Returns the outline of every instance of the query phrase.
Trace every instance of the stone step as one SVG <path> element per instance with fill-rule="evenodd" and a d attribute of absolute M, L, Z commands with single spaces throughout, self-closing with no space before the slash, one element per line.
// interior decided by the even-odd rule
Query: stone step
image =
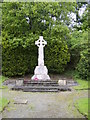
<path fill-rule="evenodd" d="M 50 81 L 24 81 L 23 84 L 24 85 L 36 86 L 34 85 L 42 86 L 40 85 L 47 86 L 51 86 L 49 85 L 54 86 L 58 86 L 58 82 L 57 81 L 53 81 L 49 80 Z"/>
<path fill-rule="evenodd" d="M 45 81 L 41 81 L 27 80 L 28 81 L 24 80 L 23 85 L 34 85 L 32 86 L 37 85 L 42 85 L 46 86 L 44 85 L 49 86 L 50 85 L 54 86 L 58 86 L 59 85 L 57 80 L 51 80 Z M 77 86 L 79 84 L 75 81 L 66 81 L 66 85 L 71 86 Z"/>
<path fill-rule="evenodd" d="M 28 84 L 23 84 L 23 86 L 60 86 L 56 83 L 30 83 Z"/>
<path fill-rule="evenodd" d="M 22 90 L 23 90 L 24 87 L 22 86 L 16 86 L 16 85 L 10 89 L 13 90 L 19 90 L 17 91 Z"/>
<path fill-rule="evenodd" d="M 68 91 L 66 90 L 71 91 L 71 89 L 66 86 L 15 86 L 11 89 L 14 90 L 21 90 L 30 92 L 31 91 L 36 91 L 34 90 L 38 91 L 42 91 L 47 90 L 45 91 L 52 90 L 64 91 Z"/>
<path fill-rule="evenodd" d="M 66 91 L 71 91 L 71 89 L 67 88 L 63 88 L 57 89 L 59 88 L 55 88 L 53 89 L 23 89 L 23 92 L 53 92 Z"/>
<path fill-rule="evenodd" d="M 27 91 L 36 90 L 42 90 L 40 91 L 45 90 L 52 90 L 65 91 L 71 91 L 71 89 L 67 87 L 35 87 L 29 88 L 31 87 L 27 88 L 23 88 L 23 91 Z"/>
<path fill-rule="evenodd" d="M 53 90 L 40 90 L 36 89 L 32 90 L 30 89 L 28 90 L 24 89 L 23 92 L 59 92 L 56 88 L 56 90 L 51 89 Z"/>
<path fill-rule="evenodd" d="M 60 86 L 57 84 L 25 84 L 22 86 Z"/>
<path fill-rule="evenodd" d="M 55 81 L 50 80 L 46 81 L 36 81 L 32 80 L 34 81 L 31 80 L 27 81 L 25 79 L 23 83 L 26 84 L 45 84 L 43 83 L 48 84 L 58 84 L 58 81 L 57 81 L 53 80 Z"/>
<path fill-rule="evenodd" d="M 21 89 L 25 89 L 23 88 L 28 89 L 26 88 L 31 89 L 35 88 L 36 90 L 36 88 L 40 89 L 43 88 L 41 89 L 52 88 L 50 89 L 55 88 L 67 88 L 67 86 L 19 86 L 15 85 L 12 89 L 14 88 L 18 89 L 16 88 Z"/>

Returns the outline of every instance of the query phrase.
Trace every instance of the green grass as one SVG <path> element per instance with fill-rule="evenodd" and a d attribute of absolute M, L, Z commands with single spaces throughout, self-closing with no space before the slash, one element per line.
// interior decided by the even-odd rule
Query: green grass
<path fill-rule="evenodd" d="M 78 84 L 78 86 L 74 86 L 74 89 L 79 90 L 86 90 L 90 88 L 90 86 L 88 84 L 90 81 L 89 82 L 85 80 L 80 79 L 76 79 L 76 80 Z"/>
<path fill-rule="evenodd" d="M 88 99 L 90 102 L 90 97 L 89 99 L 87 98 L 82 98 L 77 100 L 76 101 L 74 104 L 76 108 L 77 108 L 79 112 L 88 118 L 88 108 L 90 108 L 90 103 L 88 107 Z"/>
<path fill-rule="evenodd" d="M 9 102 L 6 98 L 1 98 L 0 96 L 0 112 L 3 111 L 3 110 L 7 105 Z M 9 78 L 2 76 L 0 76 L 0 89 L 6 88 L 6 86 L 3 86 L 2 83 L 3 82 Z M 0 90 L 0 92 L 1 92 L 1 91 Z"/>
<path fill-rule="evenodd" d="M 66 71 L 64 75 L 67 77 L 72 77 L 72 80 L 73 78 L 76 82 L 77 80 L 78 86 L 74 86 L 73 88 L 77 90 L 86 90 L 90 89 L 90 80 L 88 80 L 88 81 L 80 78 L 77 72 L 73 70 L 68 70 L 70 71 Z"/>
<path fill-rule="evenodd" d="M 81 79 L 76 71 L 72 70 L 67 70 L 69 71 L 66 71 L 64 75 L 67 77 L 69 77 L 75 80 L 76 82 L 77 80 L 78 86 L 73 86 L 74 89 L 79 90 L 86 90 L 90 89 L 90 80 L 86 81 L 88 80 Z M 89 103 L 90 103 L 90 98 L 88 99 L 89 98 L 80 98 L 82 99 L 78 99 L 74 104 L 76 108 L 77 108 L 79 112 L 85 116 L 90 120 L 90 114 L 88 114 L 88 111 L 90 111 L 90 109 L 87 108 L 90 108 L 90 104 L 89 105 L 88 102 L 89 99 Z"/>
<path fill-rule="evenodd" d="M 0 76 L 0 89 L 6 88 L 6 86 L 3 86 L 2 83 L 3 82 L 9 78 L 2 76 Z"/>
<path fill-rule="evenodd" d="M 9 102 L 10 101 L 5 98 L 0 98 L 0 112 L 4 110 L 4 109 L 7 105 Z"/>

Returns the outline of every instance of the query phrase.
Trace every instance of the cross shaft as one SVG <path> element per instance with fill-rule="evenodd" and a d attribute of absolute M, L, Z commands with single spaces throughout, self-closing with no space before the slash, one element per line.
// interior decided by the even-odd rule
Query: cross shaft
<path fill-rule="evenodd" d="M 39 66 L 42 65 L 44 66 L 44 51 L 43 46 L 44 48 L 47 43 L 43 38 L 43 36 L 41 36 L 40 35 L 39 40 L 35 41 L 35 46 L 36 44 L 39 48 L 38 53 L 38 64 Z"/>

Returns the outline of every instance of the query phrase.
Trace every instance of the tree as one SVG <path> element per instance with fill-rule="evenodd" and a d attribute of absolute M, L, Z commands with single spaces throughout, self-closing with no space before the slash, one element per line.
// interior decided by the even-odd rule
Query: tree
<path fill-rule="evenodd" d="M 89 53 L 88 40 L 88 32 L 86 31 L 79 31 L 75 30 L 77 31 L 73 31 L 72 35 L 71 40 L 68 41 L 68 44 L 70 52 L 71 57 L 70 58 L 70 62 L 69 66 L 70 64 L 72 68 L 76 69 L 79 73 L 80 77 L 87 79 L 88 79 L 89 75 L 88 70 L 89 72 L 89 64 L 88 57 Z"/>
<path fill-rule="evenodd" d="M 38 39 L 40 35 L 43 35 L 46 40 L 48 41 L 47 50 L 46 55 L 47 53 L 46 59 L 45 57 L 47 66 L 51 72 L 55 72 L 56 71 L 58 73 L 64 71 L 66 65 L 69 60 L 70 56 L 66 42 L 70 37 L 69 30 L 67 26 L 67 23 L 69 23 L 69 17 L 70 16 L 66 15 L 74 10 L 73 4 L 69 3 L 58 3 L 60 2 L 50 3 L 45 2 L 37 3 L 33 3 L 35 2 L 27 3 L 29 2 L 23 3 L 16 2 L 12 3 L 3 3 L 3 7 L 2 26 L 2 33 L 3 37 L 2 41 L 3 53 L 2 52 L 3 59 L 3 74 L 11 76 L 18 75 L 23 75 L 28 72 L 33 72 L 34 68 L 37 64 L 37 48 L 34 44 L 34 42 Z M 55 54 L 55 61 L 53 62 L 52 60 L 50 64 L 50 61 Z M 50 48 L 52 48 L 51 50 L 52 52 L 52 56 L 50 53 Z M 54 47 L 54 52 L 53 49 L 53 45 Z M 57 49 L 56 45 L 58 45 Z M 50 67 L 51 66 L 53 66 L 53 67 L 54 68 Z M 54 62 L 56 63 L 53 65 Z"/>
<path fill-rule="evenodd" d="M 89 7 L 87 2 L 77 2 L 76 7 L 75 5 L 76 11 L 75 9 L 76 18 L 76 22 L 75 20 L 76 25 L 73 27 L 76 28 L 78 30 L 88 30 L 88 13 Z M 78 12 L 82 11 L 81 10 L 82 8 L 83 10 L 82 9 L 83 13 L 82 14 Z"/>

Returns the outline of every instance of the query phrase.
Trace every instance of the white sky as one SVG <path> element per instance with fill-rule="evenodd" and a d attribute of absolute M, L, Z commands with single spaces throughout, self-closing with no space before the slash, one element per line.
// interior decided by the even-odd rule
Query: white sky
<path fill-rule="evenodd" d="M 70 28 L 71 26 L 76 24 L 74 21 L 76 21 L 76 14 L 75 13 L 72 13 L 69 15 L 71 19 L 71 24 L 69 25 Z M 82 6 L 82 8 L 80 8 L 80 10 L 79 10 L 79 16 L 82 17 L 83 14 L 86 8 L 86 6 L 85 5 Z M 78 24 L 78 23 L 77 24 Z"/>
<path fill-rule="evenodd" d="M 84 7 L 80 8 L 79 13 L 80 17 L 81 17 L 86 8 L 86 6 L 82 6 Z"/>
<path fill-rule="evenodd" d="M 71 19 L 71 25 L 70 26 L 77 24 L 75 23 L 76 19 L 76 14 L 72 12 L 70 15 L 68 15 Z M 80 7 L 79 14 L 79 16 L 82 17 L 82 15 L 84 12 L 86 8 L 86 6 L 84 4 L 81 9 Z M 29 17 L 26 17 L 27 21 L 28 24 L 30 21 Z M 54 22 L 56 19 L 54 16 L 53 18 Z M 41 21 L 45 23 L 45 20 L 43 20 Z"/>

